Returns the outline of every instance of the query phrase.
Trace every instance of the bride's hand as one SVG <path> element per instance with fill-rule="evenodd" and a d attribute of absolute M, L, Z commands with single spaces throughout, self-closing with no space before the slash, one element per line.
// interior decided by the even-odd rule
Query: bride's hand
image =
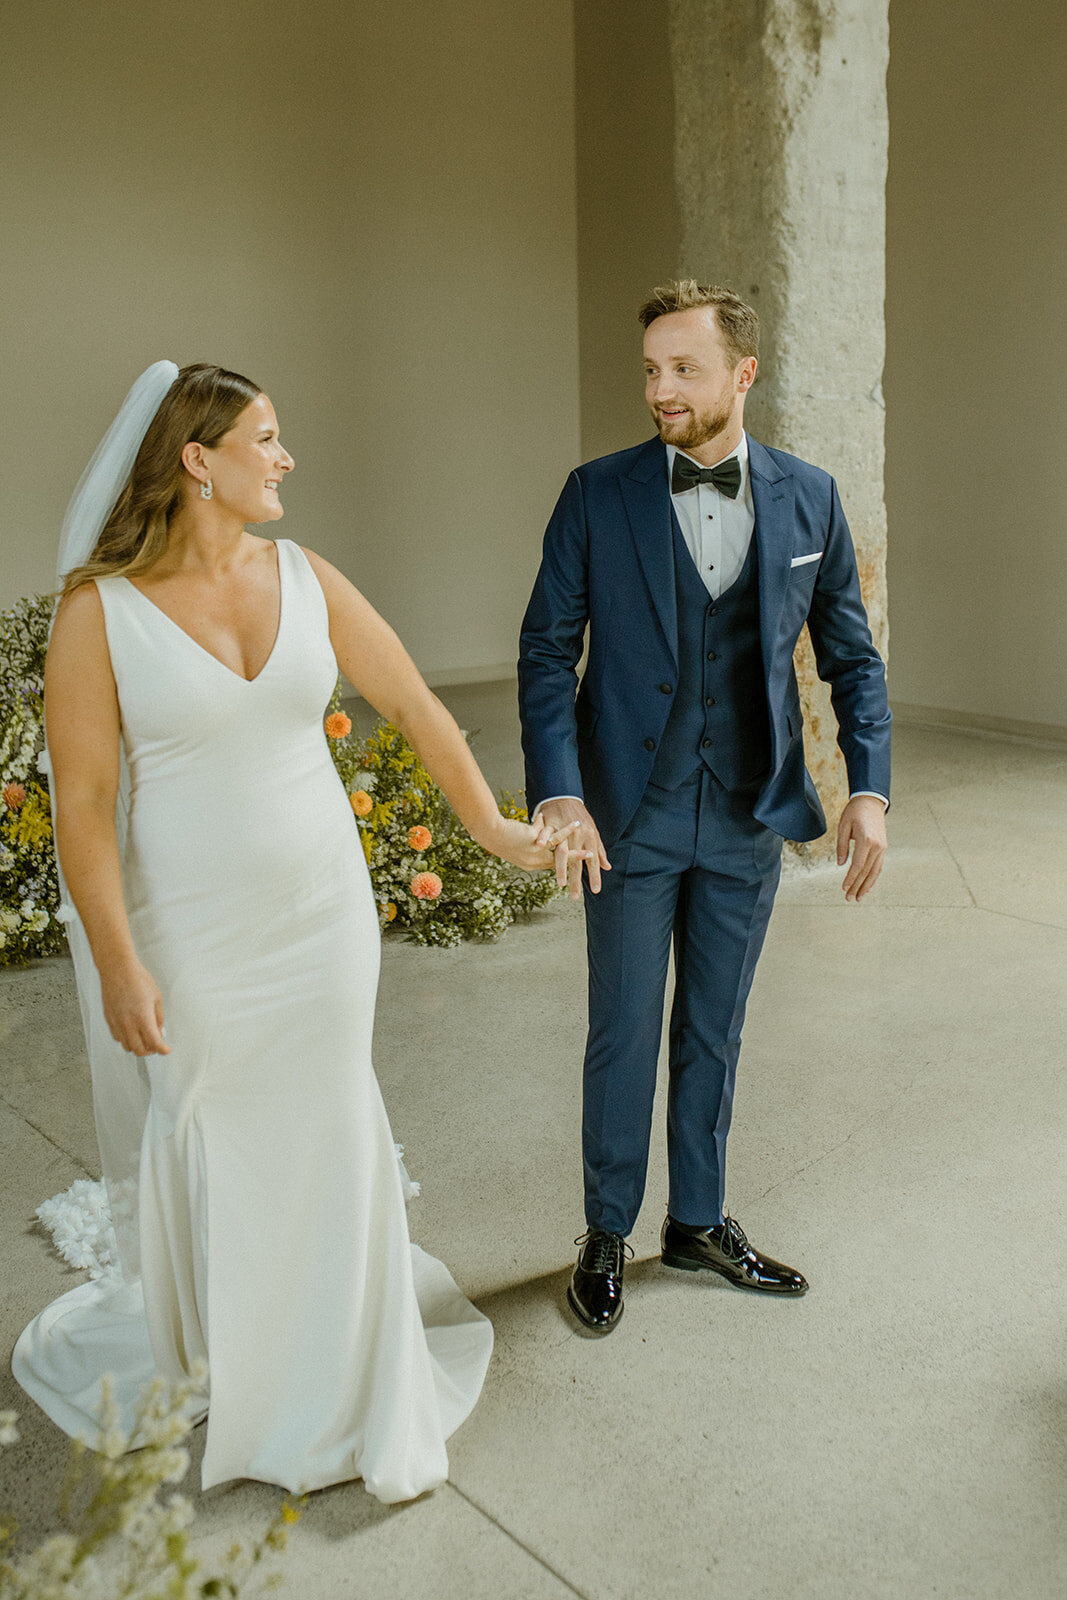
<path fill-rule="evenodd" d="M 101 972 L 101 988 L 104 1014 L 113 1038 L 126 1050 L 139 1057 L 155 1054 L 166 1055 L 171 1052 L 163 1034 L 164 1014 L 161 994 L 150 973 L 135 959 Z"/>
<path fill-rule="evenodd" d="M 480 841 L 488 851 L 514 865 L 529 871 L 536 871 L 557 868 L 557 879 L 562 887 L 566 882 L 566 866 L 561 877 L 556 852 L 559 844 L 567 840 L 581 825 L 577 822 L 557 830 L 546 844 L 537 844 L 538 835 L 544 832 L 543 818 L 538 814 L 532 825 L 500 816 L 494 829 L 492 838 Z"/>

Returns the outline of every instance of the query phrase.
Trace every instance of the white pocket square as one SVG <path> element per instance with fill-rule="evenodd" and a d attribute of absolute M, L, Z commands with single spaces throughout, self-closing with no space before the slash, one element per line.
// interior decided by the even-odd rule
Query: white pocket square
<path fill-rule="evenodd" d="M 809 564 L 820 559 L 824 552 L 821 550 L 809 554 L 793 558 L 791 559 L 791 568 L 794 568 Z"/>

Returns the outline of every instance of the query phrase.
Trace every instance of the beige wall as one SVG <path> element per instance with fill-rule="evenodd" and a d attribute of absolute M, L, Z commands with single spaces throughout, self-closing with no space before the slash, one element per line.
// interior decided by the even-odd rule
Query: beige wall
<path fill-rule="evenodd" d="M 643 399 L 640 329 L 635 310 L 654 285 L 674 276 L 678 269 L 680 230 L 674 175 L 674 100 L 668 48 L 667 7 L 642 0 L 578 0 L 575 8 L 580 366 L 581 370 L 581 452 L 585 460 L 630 446 L 655 432 Z"/>
<path fill-rule="evenodd" d="M 887 450 L 890 609 L 893 644 L 889 683 L 894 701 L 1004 721 L 1067 726 L 1067 390 L 1063 381 L 1067 348 L 1067 92 L 1067 13 L 1061 0 L 975 0 L 963 9 L 951 0 L 892 0 L 889 87 Z"/>
<path fill-rule="evenodd" d="M 77 476 L 133 376 L 155 358 L 215 360 L 249 373 L 273 398 L 298 468 L 287 488 L 284 533 L 336 560 L 396 626 L 428 673 L 452 680 L 510 670 L 546 515 L 579 450 L 572 0 L 545 0 L 533 10 L 502 0 L 420 0 L 394 7 L 330 0 L 297 9 L 191 0 L 174 9 L 123 0 L 38 0 L 5 13 L 0 102 L 5 153 L 0 175 L 3 406 L 0 606 L 51 584 L 59 518 Z"/>

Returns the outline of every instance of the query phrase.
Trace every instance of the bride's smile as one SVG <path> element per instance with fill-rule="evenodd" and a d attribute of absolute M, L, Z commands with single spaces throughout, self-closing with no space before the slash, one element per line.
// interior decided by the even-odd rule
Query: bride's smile
<path fill-rule="evenodd" d="M 189 465 L 203 486 L 210 482 L 212 511 L 242 524 L 275 521 L 285 515 L 280 495 L 281 482 L 296 463 L 281 444 L 277 417 L 268 396 L 261 394 L 248 405 L 235 424 L 214 449 L 194 444 L 189 447 Z"/>

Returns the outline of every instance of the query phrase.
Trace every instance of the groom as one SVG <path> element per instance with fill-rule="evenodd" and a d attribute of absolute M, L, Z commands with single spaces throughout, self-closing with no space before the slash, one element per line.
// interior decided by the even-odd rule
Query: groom
<path fill-rule="evenodd" d="M 576 820 L 581 826 L 556 852 L 576 897 L 584 868 L 589 978 L 589 1024 L 584 1069 L 583 1148 L 587 1226 L 567 1299 L 586 1331 L 605 1335 L 621 1317 L 624 1256 L 643 1196 L 670 944 L 674 944 L 676 983 L 670 1023 L 668 1126 L 669 1202 L 661 1238 L 663 1263 L 687 1271 L 710 1270 L 749 1290 L 798 1296 L 808 1288 L 803 1275 L 756 1250 L 723 1207 L 726 1144 L 745 1006 L 778 886 L 782 838 L 806 842 L 826 831 L 825 815 L 806 769 L 793 649 L 807 621 L 820 676 L 829 682 L 851 789 L 836 840 L 847 900 L 862 900 L 878 879 L 885 853 L 891 726 L 882 661 L 874 647 L 861 597 L 852 542 L 832 477 L 744 434 L 742 410 L 757 369 L 758 317 L 734 292 L 685 280 L 660 288 L 643 307 L 646 396 L 659 437 L 577 468 L 564 488 L 546 532 L 543 557 L 521 632 L 519 683 L 527 796 L 545 814 L 545 837 Z M 588 662 L 579 684 L 576 675 L 588 626 Z"/>

